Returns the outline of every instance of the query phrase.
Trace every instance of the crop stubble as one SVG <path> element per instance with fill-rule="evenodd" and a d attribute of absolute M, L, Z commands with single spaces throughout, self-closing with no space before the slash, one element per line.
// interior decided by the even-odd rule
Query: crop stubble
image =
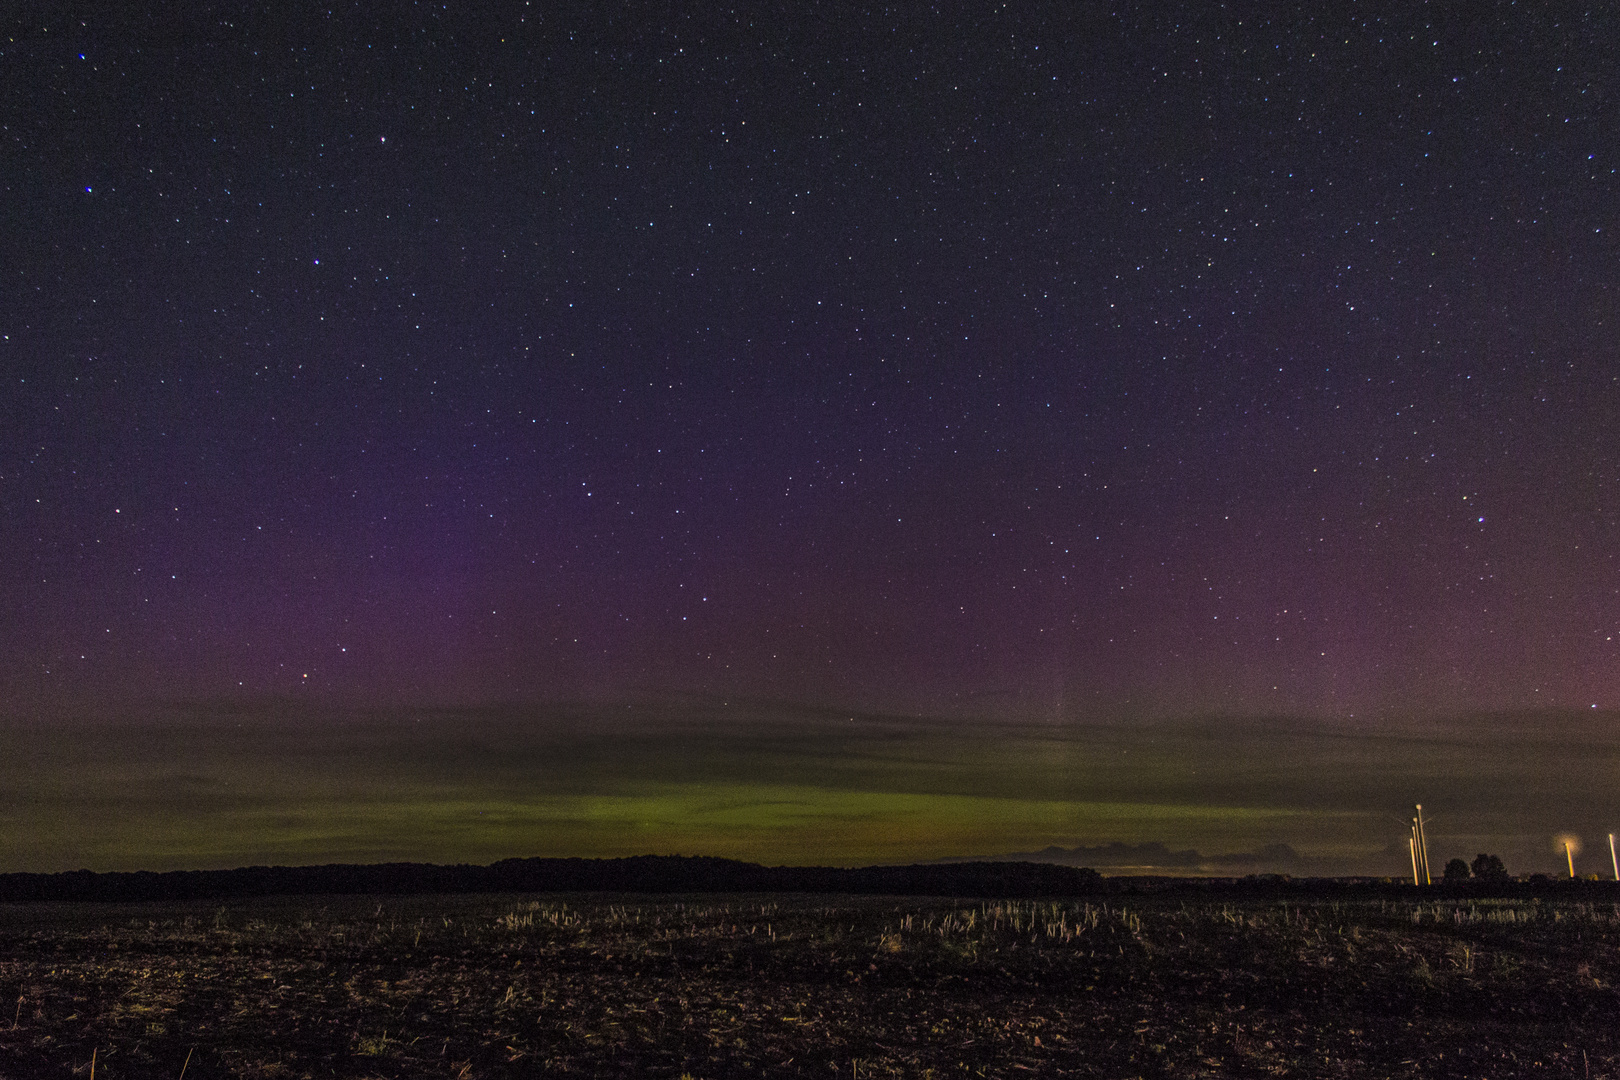
<path fill-rule="evenodd" d="M 1614 1076 L 1620 908 L 1607 904 L 1524 901 L 1359 902 L 991 901 L 829 897 L 477 897 L 317 897 L 206 905 L 36 905 L 0 910 L 0 1045 L 0 1077 L 83 1076 L 95 1050 L 98 1079 L 177 1076 L 204 1077 L 831 1076 Z"/>

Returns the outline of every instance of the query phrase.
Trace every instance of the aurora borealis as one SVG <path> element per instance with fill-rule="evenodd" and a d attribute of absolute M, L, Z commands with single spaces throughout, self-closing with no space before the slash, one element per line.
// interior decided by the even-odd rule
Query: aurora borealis
<path fill-rule="evenodd" d="M 1552 864 L 1555 831 L 1608 832 L 1609 726 L 1620 698 L 1616 300 L 1616 32 L 1611 16 L 1573 6 L 1297 8 L 1255 17 L 1204 5 L 721 9 L 401 3 L 179 18 L 123 10 L 10 14 L 0 44 L 0 730 L 5 740 L 0 870 L 668 852 L 850 864 L 1144 841 L 1220 854 L 1287 842 L 1320 872 L 1401 872 L 1385 855 L 1412 800 L 1435 806 L 1445 843 Z"/>

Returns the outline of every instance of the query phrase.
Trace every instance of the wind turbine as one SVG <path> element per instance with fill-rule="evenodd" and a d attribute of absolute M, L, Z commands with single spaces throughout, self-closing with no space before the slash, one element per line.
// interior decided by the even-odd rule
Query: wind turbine
<path fill-rule="evenodd" d="M 1432 884 L 1432 878 L 1428 856 L 1425 831 L 1421 804 L 1416 804 L 1416 816 L 1414 820 L 1414 834 L 1419 861 L 1425 884 Z"/>

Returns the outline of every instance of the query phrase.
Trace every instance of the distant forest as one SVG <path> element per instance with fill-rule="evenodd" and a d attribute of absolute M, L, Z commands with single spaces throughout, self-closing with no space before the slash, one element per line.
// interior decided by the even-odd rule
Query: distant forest
<path fill-rule="evenodd" d="M 1181 893 L 1192 895 L 1523 895 L 1580 890 L 1605 897 L 1620 893 L 1620 883 L 1552 880 L 1538 874 L 1527 880 L 1453 882 L 1420 888 L 1394 878 L 1295 878 L 1269 874 L 1219 878 L 1149 877 L 1106 877 L 1088 868 L 1030 862 L 974 862 L 857 868 L 772 867 L 712 857 L 642 856 L 612 859 L 548 858 L 508 859 L 486 866 L 403 863 L 242 868 L 227 870 L 95 873 L 84 870 L 51 874 L 0 874 L 0 902 L 75 901 L 120 902 L 219 899 L 284 895 L 611 892 L 658 894 L 699 893 L 809 893 L 1004 898 Z"/>

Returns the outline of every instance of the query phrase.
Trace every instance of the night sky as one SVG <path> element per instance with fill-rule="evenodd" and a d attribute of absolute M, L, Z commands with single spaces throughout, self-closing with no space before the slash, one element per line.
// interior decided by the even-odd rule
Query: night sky
<path fill-rule="evenodd" d="M 1600 4 L 1334 5 L 751 5 L 355 4 L 10 14 L 0 29 L 0 554 L 0 870 L 682 851 L 795 862 L 892 861 L 1128 841 L 1238 853 L 1285 841 L 1319 867 L 1400 873 L 1411 801 L 1468 805 L 1435 833 L 1553 863 L 1556 830 L 1609 831 L 1620 702 L 1620 347 L 1620 16 Z"/>

